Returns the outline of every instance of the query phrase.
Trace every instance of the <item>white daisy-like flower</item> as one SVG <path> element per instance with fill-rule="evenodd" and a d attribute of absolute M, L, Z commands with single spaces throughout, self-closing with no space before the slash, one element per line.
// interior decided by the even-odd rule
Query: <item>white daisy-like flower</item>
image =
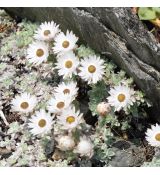
<path fill-rule="evenodd" d="M 60 123 L 63 127 L 63 129 L 70 131 L 77 127 L 78 127 L 79 124 L 83 122 L 82 116 L 84 115 L 79 112 L 81 111 L 77 111 L 76 112 L 75 107 L 71 106 L 73 107 L 70 107 L 62 111 L 61 115 L 58 118 L 59 125 Z"/>
<path fill-rule="evenodd" d="M 55 44 L 54 42 L 53 52 L 56 54 L 62 54 L 69 51 L 73 50 L 76 46 L 76 42 L 78 41 L 78 37 L 75 36 L 72 31 L 70 33 L 67 29 L 66 35 L 62 32 L 58 34 L 55 38 Z"/>
<path fill-rule="evenodd" d="M 62 110 L 64 110 L 66 108 L 72 103 L 73 99 L 72 97 L 67 94 L 60 93 L 56 93 L 53 98 L 50 99 L 48 103 L 47 109 L 52 113 L 54 113 L 58 114 L 62 112 Z"/>
<path fill-rule="evenodd" d="M 156 124 L 155 126 L 153 125 L 152 124 L 151 129 L 147 129 L 146 134 L 145 132 L 146 136 L 147 137 L 145 137 L 148 142 L 151 146 L 158 147 L 160 147 L 160 125 Z"/>
<path fill-rule="evenodd" d="M 80 64 L 81 66 L 79 68 L 80 72 L 79 75 L 84 81 L 88 81 L 88 84 L 94 84 L 96 83 L 103 78 L 104 70 L 104 61 L 98 57 L 97 58 L 94 54 L 94 56 L 90 56 L 85 58 L 82 60 L 81 60 Z"/>
<path fill-rule="evenodd" d="M 59 86 L 55 88 L 55 92 L 58 93 L 60 93 L 69 94 L 74 100 L 78 93 L 77 83 L 76 83 L 72 81 L 71 82 L 67 82 L 67 83 L 62 82 L 62 83 L 58 85 Z"/>
<path fill-rule="evenodd" d="M 57 146 L 60 150 L 64 151 L 71 150 L 73 149 L 75 145 L 75 141 L 74 140 L 71 136 L 67 135 L 65 136 L 60 136 L 57 138 L 56 139 L 58 143 L 58 146 Z"/>
<path fill-rule="evenodd" d="M 68 52 L 63 55 L 62 54 L 59 58 L 58 56 L 57 63 L 55 65 L 57 66 L 54 68 L 58 69 L 58 72 L 59 76 L 63 76 L 63 78 L 72 78 L 72 75 L 75 74 L 75 75 L 77 74 L 77 70 L 76 70 L 79 65 L 79 61 L 78 59 L 72 51 L 70 52 Z"/>
<path fill-rule="evenodd" d="M 49 55 L 48 46 L 49 45 L 45 43 L 40 41 L 36 41 L 29 45 L 29 48 L 27 50 L 27 54 L 26 58 L 28 58 L 30 63 L 36 64 L 38 65 L 42 63 L 42 62 L 46 62 Z"/>
<path fill-rule="evenodd" d="M 34 38 L 37 40 L 48 41 L 53 40 L 56 35 L 56 34 L 60 32 L 59 25 L 56 25 L 56 22 L 55 24 L 52 20 L 51 22 L 45 22 L 41 24 L 35 33 Z"/>
<path fill-rule="evenodd" d="M 11 102 L 13 112 L 14 111 L 21 112 L 21 113 L 25 113 L 32 112 L 37 103 L 37 98 L 35 96 L 31 95 L 28 93 L 24 93 L 20 95 L 17 95 Z"/>
<path fill-rule="evenodd" d="M 135 92 L 134 90 L 126 86 L 122 85 L 117 85 L 119 86 L 116 86 L 110 89 L 109 93 L 110 95 L 107 99 L 109 104 L 115 108 L 115 111 L 120 111 L 121 109 L 128 110 L 126 109 L 133 105 L 134 102 L 136 101 L 134 96 Z"/>
<path fill-rule="evenodd" d="M 77 146 L 75 150 L 74 151 L 75 153 L 79 153 L 81 157 L 82 156 L 86 156 L 90 158 L 93 156 L 94 152 L 93 148 L 94 148 L 93 144 L 92 143 L 89 138 L 88 138 L 84 136 L 80 138 L 80 141 Z"/>
<path fill-rule="evenodd" d="M 35 115 L 31 116 L 31 119 L 29 119 L 30 123 L 29 121 L 28 126 L 31 130 L 29 131 L 34 135 L 45 134 L 49 132 L 52 128 L 53 122 L 54 124 L 53 118 L 50 114 L 45 112 L 45 110 L 41 109 L 40 111 L 36 111 L 35 114 Z"/>

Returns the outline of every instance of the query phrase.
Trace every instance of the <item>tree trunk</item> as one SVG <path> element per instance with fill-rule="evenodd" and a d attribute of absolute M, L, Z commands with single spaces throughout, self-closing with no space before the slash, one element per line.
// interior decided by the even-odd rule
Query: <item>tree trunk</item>
<path fill-rule="evenodd" d="M 106 55 L 111 59 L 121 68 L 126 71 L 128 75 L 132 77 L 141 90 L 145 92 L 148 98 L 152 101 L 153 105 L 154 111 L 153 117 L 158 121 L 160 121 L 160 47 L 153 36 L 138 18 L 136 15 L 132 14 L 130 8 L 5 8 L 11 15 L 15 16 L 22 18 L 26 18 L 33 21 L 48 21 L 53 20 L 60 25 L 63 31 L 69 30 L 73 30 L 76 35 L 78 35 L 83 42 L 88 44 L 92 48 L 96 50 L 96 51 Z"/>

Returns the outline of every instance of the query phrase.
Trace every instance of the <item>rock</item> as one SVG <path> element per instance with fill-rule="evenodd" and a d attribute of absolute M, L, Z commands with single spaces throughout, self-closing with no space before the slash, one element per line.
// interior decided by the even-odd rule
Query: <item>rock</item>
<path fill-rule="evenodd" d="M 158 159 L 160 159 L 160 148 L 156 147 L 158 148 L 155 147 L 154 149 L 155 153 L 154 157 Z"/>
<path fill-rule="evenodd" d="M 88 45 L 92 48 L 111 59 L 121 68 L 126 71 L 129 76 L 133 77 L 136 83 L 142 91 L 144 91 L 153 104 L 153 109 L 152 116 L 158 121 L 160 121 L 160 47 L 153 36 L 138 18 L 135 14 L 132 13 L 130 8 L 36 8 L 27 8 L 5 8 L 11 15 L 20 18 L 26 18 L 33 21 L 48 21 L 53 20 L 60 25 L 61 28 L 64 32 L 68 29 L 73 30 L 76 35 L 80 37 L 80 41 L 81 41 Z"/>
<path fill-rule="evenodd" d="M 146 156 L 145 155 L 145 150 L 141 148 L 134 145 L 133 143 L 129 142 L 122 140 L 124 141 L 117 141 L 119 142 L 114 144 L 112 149 L 115 153 L 115 155 L 109 163 L 110 166 L 117 167 L 138 167 L 142 165 L 145 160 Z M 115 146 L 117 147 L 114 147 Z"/>
<path fill-rule="evenodd" d="M 7 158 L 12 154 L 12 150 L 7 150 L 9 149 L 0 147 L 0 156 L 2 156 L 2 158 Z"/>

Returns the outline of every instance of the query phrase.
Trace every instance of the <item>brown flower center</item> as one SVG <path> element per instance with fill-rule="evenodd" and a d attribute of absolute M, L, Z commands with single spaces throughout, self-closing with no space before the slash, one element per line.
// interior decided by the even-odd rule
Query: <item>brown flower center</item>
<path fill-rule="evenodd" d="M 160 141 L 160 133 L 158 133 L 157 135 L 156 133 L 155 139 L 158 141 Z"/>
<path fill-rule="evenodd" d="M 44 36 L 49 36 L 47 35 L 51 34 L 50 30 L 45 30 L 44 32 Z"/>
<path fill-rule="evenodd" d="M 65 67 L 69 69 L 70 68 L 71 68 L 73 64 L 72 61 L 69 60 L 65 62 Z"/>
<path fill-rule="evenodd" d="M 66 94 L 68 93 L 69 95 L 70 91 L 69 89 L 65 89 L 64 88 L 63 93 Z"/>
<path fill-rule="evenodd" d="M 65 103 L 63 102 L 58 102 L 57 104 L 57 108 L 62 109 L 64 107 Z"/>
<path fill-rule="evenodd" d="M 88 68 L 88 70 L 90 73 L 94 73 L 96 71 L 96 67 L 94 65 L 90 65 Z"/>
<path fill-rule="evenodd" d="M 64 48 L 68 48 L 70 43 L 68 43 L 70 42 L 66 40 L 64 41 L 63 41 L 62 45 Z"/>
<path fill-rule="evenodd" d="M 44 55 L 44 51 L 41 49 L 37 49 L 36 54 L 39 58 L 40 57 Z"/>
<path fill-rule="evenodd" d="M 42 128 L 46 126 L 46 120 L 45 119 L 41 119 L 38 123 L 39 127 L 41 127 Z"/>
<path fill-rule="evenodd" d="M 21 106 L 22 109 L 27 109 L 29 106 L 28 102 L 22 102 L 20 106 Z"/>
<path fill-rule="evenodd" d="M 118 96 L 118 100 L 119 102 L 123 102 L 125 99 L 126 98 L 124 94 L 119 94 Z"/>
<path fill-rule="evenodd" d="M 70 124 L 74 122 L 75 121 L 75 117 L 73 116 L 69 116 L 66 118 L 66 122 L 68 122 Z"/>

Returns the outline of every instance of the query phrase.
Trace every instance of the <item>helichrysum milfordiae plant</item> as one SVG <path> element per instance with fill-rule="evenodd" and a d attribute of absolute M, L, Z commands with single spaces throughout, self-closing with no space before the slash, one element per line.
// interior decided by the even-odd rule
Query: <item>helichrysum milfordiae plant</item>
<path fill-rule="evenodd" d="M 56 64 L 56 68 L 58 71 L 59 76 L 63 76 L 64 79 L 68 78 L 72 78 L 73 75 L 77 75 L 77 69 L 79 65 L 79 60 L 72 51 L 66 53 L 65 54 L 58 57 L 57 63 L 54 64 Z"/>
<path fill-rule="evenodd" d="M 88 159 L 95 157 L 106 163 L 115 155 L 110 146 L 112 140 L 117 140 L 112 132 L 112 128 L 117 127 L 124 131 L 129 128 L 129 124 L 127 118 L 130 113 L 132 113 L 132 108 L 137 109 L 139 105 L 144 101 L 143 96 L 139 91 L 134 90 L 132 79 L 126 78 L 124 70 L 118 73 L 114 73 L 115 65 L 105 60 L 99 55 L 95 54 L 93 50 L 82 45 L 78 47 L 78 38 L 73 32 L 68 30 L 64 34 L 60 29 L 58 25 L 52 21 L 42 23 L 32 36 L 33 43 L 28 41 L 28 47 L 26 50 L 26 58 L 25 62 L 27 66 L 36 68 L 39 73 L 30 71 L 30 75 L 25 75 L 26 79 L 16 86 L 20 91 L 10 101 L 11 111 L 21 116 L 25 114 L 26 118 L 22 117 L 23 123 L 23 142 L 14 145 L 16 151 L 10 156 L 9 165 L 23 166 L 28 165 L 27 160 L 30 160 L 29 165 L 33 165 L 33 161 L 35 166 L 52 166 L 65 165 L 71 162 L 61 162 L 62 160 L 55 162 L 46 161 L 46 157 L 42 148 L 40 140 L 48 136 L 50 140 L 54 139 L 54 144 L 56 149 L 66 155 L 66 160 L 78 159 L 78 155 L 83 159 Z M 79 96 L 81 95 L 81 86 L 80 82 L 85 85 L 90 90 L 86 93 L 89 100 L 89 109 L 93 115 L 100 116 L 95 129 L 91 131 L 85 121 L 83 112 L 80 108 Z M 39 84 L 40 86 L 36 85 L 38 74 L 45 73 L 45 69 L 41 71 L 49 62 L 53 62 L 53 69 L 48 72 L 53 73 L 59 76 L 60 83 L 45 89 L 46 85 L 44 81 Z M 33 138 L 32 143 L 37 145 L 37 156 L 28 154 L 36 151 L 31 145 L 27 146 L 29 138 Z M 126 119 L 119 121 L 117 112 L 125 112 Z M 16 132 L 13 137 L 16 136 L 18 131 L 13 130 L 14 127 L 10 125 L 9 131 Z M 15 156 L 24 154 L 19 161 Z M 44 99 L 38 98 L 43 94 L 48 97 Z M 8 166 L 3 159 L 1 165 Z M 147 138 L 148 141 L 153 143 L 153 139 Z M 151 137 L 152 133 L 150 132 L 147 136 Z M 49 88 L 51 93 L 46 92 Z M 0 64 L 2 70 L 4 65 Z"/>
<path fill-rule="evenodd" d="M 50 114 L 46 113 L 42 108 L 40 111 L 36 111 L 35 114 L 36 115 L 31 116 L 31 119 L 29 119 L 28 127 L 32 130 L 30 130 L 33 135 L 37 135 L 42 134 L 42 135 L 48 133 L 50 131 L 51 131 L 53 123 L 53 118 Z"/>
<path fill-rule="evenodd" d="M 128 107 L 133 105 L 136 100 L 134 96 L 135 93 L 134 90 L 126 86 L 122 85 L 117 85 L 119 86 L 116 86 L 110 89 L 109 93 L 110 95 L 107 99 L 109 104 L 114 107 L 115 112 L 116 111 L 120 111 L 122 109 L 126 109 Z"/>
<path fill-rule="evenodd" d="M 39 27 L 35 32 L 34 38 L 37 40 L 47 41 L 52 40 L 55 38 L 56 34 L 58 34 L 60 32 L 59 27 L 57 24 L 52 21 L 50 22 L 47 23 L 47 22 L 42 23 Z"/>
<path fill-rule="evenodd" d="M 71 51 L 76 48 L 76 42 L 78 41 L 78 37 L 75 36 L 72 31 L 68 31 L 68 29 L 65 35 L 63 32 L 61 32 L 55 37 L 55 41 L 53 49 L 52 47 L 54 53 L 57 54 L 61 55 L 67 53 L 69 51 Z"/>
<path fill-rule="evenodd" d="M 17 96 L 12 100 L 11 104 L 12 106 L 12 110 L 15 111 L 19 112 L 24 113 L 32 112 L 35 107 L 37 103 L 37 100 L 35 96 L 31 96 L 30 94 L 24 93 L 19 96 Z"/>
<path fill-rule="evenodd" d="M 74 105 L 78 91 L 77 82 L 73 79 L 73 76 L 77 76 L 78 72 L 85 73 L 87 67 L 88 73 L 88 78 L 84 79 L 89 83 L 96 82 L 102 79 L 103 71 L 103 60 L 94 56 L 89 58 L 92 62 L 94 59 L 93 65 L 91 64 L 85 65 L 88 66 L 81 71 L 79 66 L 81 61 L 76 54 L 74 49 L 77 47 L 76 43 L 78 39 L 72 31 L 71 32 L 67 31 L 66 34 L 60 32 L 59 28 L 52 20 L 52 22 L 41 24 L 40 28 L 36 32 L 34 36 L 35 40 L 29 46 L 27 50 L 27 58 L 30 63 L 36 66 L 44 63 L 48 61 L 48 57 L 50 53 L 56 55 L 57 59 L 55 63 L 55 67 L 58 71 L 58 75 L 63 77 L 65 81 L 60 83 L 55 89 L 52 98 L 48 101 L 45 109 L 40 109 L 40 111 L 34 111 L 34 109 L 38 103 L 36 98 L 36 94 L 32 95 L 25 92 L 20 95 L 15 97 L 11 102 L 12 110 L 21 113 L 29 113 L 30 117 L 27 123 L 28 127 L 33 135 L 41 136 L 47 134 L 52 130 L 54 121 L 56 118 L 56 123 L 60 125 L 62 130 L 67 131 L 69 135 L 58 139 L 59 142 L 67 138 L 71 138 L 72 133 L 77 129 L 83 129 L 80 125 L 84 123 L 83 114 Z M 79 154 L 91 157 L 92 154 L 90 152 L 85 154 L 81 153 L 81 149 L 77 149 Z M 92 149 L 93 154 L 93 148 L 91 140 L 89 143 Z M 68 146 L 75 150 L 75 143 L 74 146 Z M 96 66 L 99 62 L 102 68 Z M 84 147 L 87 142 L 87 137 L 84 143 Z M 98 76 L 94 73 L 99 71 Z M 58 147 L 62 148 L 60 142 Z M 46 113 L 46 108 L 50 113 Z M 87 62 L 89 62 L 88 58 L 86 58 Z M 32 111 L 33 115 L 30 115 Z M 86 150 L 91 151 L 87 148 Z M 95 76 L 93 77 L 93 73 Z M 83 147 L 83 141 L 82 144 Z"/>
<path fill-rule="evenodd" d="M 79 75 L 83 80 L 88 82 L 88 84 L 94 84 L 101 80 L 102 80 L 102 78 L 104 74 L 104 61 L 98 57 L 94 56 L 90 56 L 87 58 L 82 59 L 80 65 L 81 65 L 79 69 L 80 69 L 80 71 Z"/>
<path fill-rule="evenodd" d="M 46 62 L 49 55 L 48 46 L 47 44 L 39 41 L 37 41 L 29 45 L 29 47 L 27 51 L 27 58 L 29 58 L 29 62 L 36 64 L 41 64 L 42 62 Z"/>
<path fill-rule="evenodd" d="M 146 132 L 146 139 L 150 145 L 156 147 L 160 147 L 160 125 L 156 124 L 155 126 L 153 125 L 152 125 L 150 130 L 149 128 Z"/>

